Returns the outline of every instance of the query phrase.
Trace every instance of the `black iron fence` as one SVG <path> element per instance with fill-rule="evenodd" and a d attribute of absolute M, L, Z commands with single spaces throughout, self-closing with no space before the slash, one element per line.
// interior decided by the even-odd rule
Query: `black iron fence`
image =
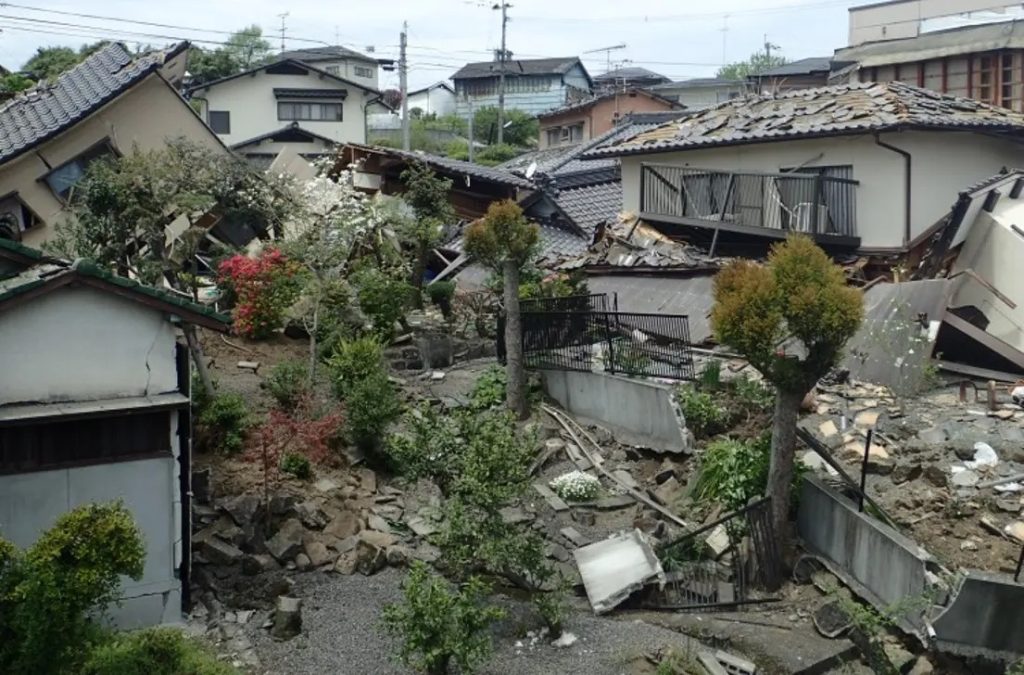
<path fill-rule="evenodd" d="M 769 595 L 780 588 L 783 577 L 781 557 L 772 527 L 771 498 L 765 497 L 660 547 L 659 558 L 666 569 L 666 587 L 648 589 L 641 601 L 643 605 L 660 609 L 689 610 L 717 608 L 728 609 L 754 604 L 777 601 L 777 597 Z"/>
<path fill-rule="evenodd" d="M 856 188 L 859 183 L 851 178 L 850 167 L 825 167 L 814 173 L 796 171 L 788 173 L 737 173 L 668 165 L 644 165 L 642 169 L 641 190 L 641 213 L 704 221 L 709 224 L 722 223 L 817 234 L 856 236 Z"/>
<path fill-rule="evenodd" d="M 598 371 L 685 380 L 694 378 L 695 372 L 687 316 L 621 312 L 610 310 L 618 303 L 606 296 L 595 295 L 525 302 L 521 317 L 525 367 L 532 369 Z M 503 361 L 505 356 L 504 321 L 500 317 L 498 331 L 498 357 Z M 566 300 L 581 309 L 565 311 Z"/>
<path fill-rule="evenodd" d="M 573 312 L 585 311 L 612 312 L 617 311 L 617 294 L 602 294 L 579 295 L 549 298 L 532 298 L 520 300 L 520 308 L 522 312 L 548 312 L 552 311 Z"/>

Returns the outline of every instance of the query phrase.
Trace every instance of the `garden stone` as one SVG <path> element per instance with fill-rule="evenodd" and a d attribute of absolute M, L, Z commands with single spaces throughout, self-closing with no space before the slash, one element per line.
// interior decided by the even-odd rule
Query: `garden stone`
<path fill-rule="evenodd" d="M 332 557 L 326 545 L 320 541 L 312 540 L 305 543 L 304 551 L 310 562 L 313 567 L 319 567 L 327 563 L 332 561 Z"/>
<path fill-rule="evenodd" d="M 392 534 L 374 530 L 364 530 L 358 536 L 358 541 L 367 543 L 381 549 L 384 549 L 398 542 L 398 538 Z"/>
<path fill-rule="evenodd" d="M 591 511 L 581 510 L 573 512 L 572 516 L 574 520 L 583 526 L 588 527 L 593 527 L 596 522 L 596 515 Z"/>
<path fill-rule="evenodd" d="M 375 545 L 365 540 L 360 540 L 354 552 L 356 559 L 356 570 L 365 576 L 369 576 L 374 574 L 384 568 L 387 564 L 387 556 L 384 548 Z"/>
<path fill-rule="evenodd" d="M 891 477 L 893 483 L 897 485 L 916 480 L 921 476 L 923 472 L 922 467 L 918 464 L 899 464 L 893 469 Z"/>
<path fill-rule="evenodd" d="M 355 513 L 351 511 L 344 511 L 330 522 L 324 529 L 324 533 L 340 539 L 344 539 L 356 534 L 361 530 L 362 526 L 359 516 Z"/>
<path fill-rule="evenodd" d="M 653 492 L 653 496 L 660 502 L 665 505 L 671 505 L 677 500 L 682 491 L 682 487 L 676 478 L 672 476 L 661 484 Z"/>
<path fill-rule="evenodd" d="M 370 494 L 375 494 L 377 491 L 377 478 L 376 474 L 372 469 L 366 468 L 359 468 L 356 473 L 359 479 L 361 489 Z"/>
<path fill-rule="evenodd" d="M 271 634 L 276 640 L 288 640 L 298 635 L 301 631 L 302 626 L 301 607 L 301 599 L 284 596 L 279 596 L 277 601 Z"/>
<path fill-rule="evenodd" d="M 953 474 L 951 481 L 954 486 L 959 487 L 973 487 L 979 482 L 979 478 L 978 474 L 970 470 L 965 470 Z"/>
<path fill-rule="evenodd" d="M 375 514 L 370 514 L 367 518 L 367 527 L 371 530 L 388 533 L 392 532 L 391 527 L 385 519 Z"/>
<path fill-rule="evenodd" d="M 631 495 L 625 494 L 602 498 L 595 503 L 595 507 L 600 510 L 615 510 L 627 507 L 636 504 L 634 499 Z"/>
<path fill-rule="evenodd" d="M 937 465 L 930 465 L 924 468 L 923 475 L 926 481 L 936 487 L 943 488 L 947 486 L 948 480 L 946 473 Z"/>
<path fill-rule="evenodd" d="M 311 529 L 322 529 L 327 523 L 327 515 L 315 503 L 308 501 L 299 503 L 295 506 L 294 511 L 297 516 L 305 526 Z"/>
<path fill-rule="evenodd" d="M 232 565 L 239 561 L 244 555 L 242 551 L 233 545 L 221 539 L 217 536 L 211 536 L 203 542 L 201 548 L 203 556 L 210 562 L 217 565 Z"/>
<path fill-rule="evenodd" d="M 210 504 L 212 499 L 211 468 L 192 471 L 192 492 L 195 502 L 202 504 Z"/>
<path fill-rule="evenodd" d="M 221 506 L 231 517 L 238 526 L 245 527 L 253 523 L 255 515 L 260 506 L 260 499 L 254 495 L 241 495 L 225 501 Z"/>
<path fill-rule="evenodd" d="M 267 549 L 274 558 L 283 563 L 293 557 L 302 549 L 303 541 L 306 531 L 299 520 L 293 518 L 286 521 L 272 538 L 266 542 Z"/>
<path fill-rule="evenodd" d="M 307 571 L 312 567 L 311 562 L 308 556 L 304 553 L 300 553 L 296 555 L 294 562 L 295 567 L 298 571 L 303 572 Z"/>

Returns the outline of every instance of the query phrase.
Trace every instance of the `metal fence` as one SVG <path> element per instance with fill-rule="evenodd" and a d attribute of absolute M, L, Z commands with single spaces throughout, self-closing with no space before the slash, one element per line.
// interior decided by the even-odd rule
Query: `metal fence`
<path fill-rule="evenodd" d="M 695 371 L 687 316 L 620 312 L 606 309 L 617 305 L 616 300 L 603 295 L 531 301 L 521 313 L 524 359 L 526 368 L 541 369 L 595 371 L 686 380 L 695 378 Z M 499 318 L 498 358 L 504 361 L 504 322 Z M 568 311 L 561 308 L 574 305 L 579 309 Z"/>
<path fill-rule="evenodd" d="M 737 173 L 668 165 L 646 165 L 642 168 L 641 213 L 692 219 L 712 224 L 717 222 L 807 233 L 856 236 L 856 181 L 849 177 L 849 167 L 826 167 L 817 173 Z"/>
<path fill-rule="evenodd" d="M 549 298 L 528 298 L 520 301 L 520 312 L 545 312 L 558 311 L 565 312 L 584 311 L 613 312 L 617 311 L 617 294 L 610 295 L 603 293 L 598 294 L 579 295 Z"/>
<path fill-rule="evenodd" d="M 771 498 L 765 497 L 740 510 L 723 517 L 660 547 L 659 556 L 667 570 L 665 588 L 650 588 L 641 600 L 642 605 L 658 609 L 689 610 L 716 608 L 725 609 L 776 601 L 777 597 L 769 595 L 781 586 L 783 573 L 781 559 L 771 521 Z"/>

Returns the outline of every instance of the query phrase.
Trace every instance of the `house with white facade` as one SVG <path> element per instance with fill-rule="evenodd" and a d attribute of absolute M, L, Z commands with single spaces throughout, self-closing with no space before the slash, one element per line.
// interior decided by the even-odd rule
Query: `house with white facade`
<path fill-rule="evenodd" d="M 189 90 L 189 97 L 198 104 L 201 115 L 221 140 L 242 155 L 253 157 L 275 156 L 285 145 L 306 159 L 332 151 L 335 145 L 347 142 L 366 142 L 367 114 L 388 111 L 377 90 L 375 77 L 351 79 L 306 62 L 290 58 L 285 58 L 241 73 L 199 85 Z"/>
<path fill-rule="evenodd" d="M 409 111 L 419 110 L 421 115 L 435 115 L 439 117 L 455 113 L 456 108 L 455 91 L 447 82 L 437 82 L 427 87 L 407 93 Z"/>
<path fill-rule="evenodd" d="M 144 571 L 140 580 L 123 579 L 119 594 L 120 604 L 111 608 L 111 617 L 119 627 L 130 628 L 182 621 L 182 603 L 188 593 L 190 564 L 190 441 L 188 352 L 180 331 L 185 323 L 225 332 L 230 319 L 169 291 L 159 290 L 108 273 L 89 261 L 60 261 L 10 240 L 0 239 L 0 338 L 5 346 L 0 359 L 0 538 L 27 548 L 64 513 L 83 504 L 120 500 L 132 514 L 143 535 L 146 553 Z"/>
<path fill-rule="evenodd" d="M 685 80 L 651 85 L 645 88 L 661 97 L 676 103 L 687 109 L 694 110 L 709 108 L 734 99 L 743 97 L 751 91 L 747 82 L 743 80 L 735 80 L 724 78 L 712 77 L 710 78 L 693 78 Z"/>
<path fill-rule="evenodd" d="M 468 119 L 471 111 L 490 106 L 497 106 L 500 76 L 503 70 L 505 79 L 505 108 L 520 110 L 532 115 L 562 107 L 572 102 L 590 97 L 594 87 L 592 79 L 578 57 L 534 59 L 506 59 L 503 65 L 499 60 L 484 62 L 468 63 L 451 76 L 455 86 L 456 112 L 460 117 Z"/>
<path fill-rule="evenodd" d="M 933 235 L 945 219 L 952 198 L 967 186 L 1024 160 L 1024 114 L 963 98 L 945 95 L 894 81 L 886 84 L 861 83 L 818 88 L 735 100 L 589 151 L 588 157 L 620 157 L 624 210 L 705 245 L 764 243 L 784 238 L 792 231 L 807 233 L 830 250 L 894 255 L 913 249 Z"/>
<path fill-rule="evenodd" d="M 337 45 L 284 51 L 279 55 L 279 59 L 289 59 L 306 63 L 335 76 L 367 86 L 373 89 L 379 89 L 379 73 L 381 65 L 388 66 L 394 62 L 389 59 L 378 59 L 341 46 Z"/>
<path fill-rule="evenodd" d="M 21 93 L 0 105 L 0 230 L 26 244 L 38 247 L 53 237 L 55 224 L 68 217 L 67 203 L 89 164 L 101 158 L 129 154 L 136 148 L 143 152 L 163 149 L 169 140 L 183 138 L 225 154 L 229 151 L 178 92 L 186 67 L 188 43 L 135 57 L 121 43 L 109 43 L 50 82 Z"/>

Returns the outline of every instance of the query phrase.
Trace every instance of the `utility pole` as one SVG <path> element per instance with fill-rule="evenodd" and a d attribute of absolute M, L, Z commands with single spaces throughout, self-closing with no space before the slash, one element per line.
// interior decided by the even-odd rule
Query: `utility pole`
<path fill-rule="evenodd" d="M 286 49 L 286 44 L 285 40 L 286 32 L 286 19 L 289 15 L 289 12 L 285 12 L 277 15 L 281 21 L 280 35 L 281 33 L 281 50 L 283 53 Z"/>
<path fill-rule="evenodd" d="M 469 115 L 468 120 L 468 162 L 474 162 L 474 114 L 472 98 L 467 94 L 466 99 L 468 106 Z"/>
<path fill-rule="evenodd" d="M 497 144 L 502 144 L 504 139 L 504 114 L 505 92 L 505 65 L 507 56 L 506 45 L 507 9 L 512 6 L 504 0 L 499 0 L 499 3 L 493 6 L 492 9 L 500 9 L 501 13 L 501 44 L 499 58 L 499 75 L 498 98 L 497 129 Z"/>
<path fill-rule="evenodd" d="M 408 108 L 407 91 L 407 78 L 408 68 L 406 51 L 407 43 L 407 22 L 403 22 L 403 26 L 400 38 L 400 52 L 399 71 L 401 102 L 402 124 L 402 149 L 408 152 L 411 148 L 410 131 L 410 124 Z"/>

